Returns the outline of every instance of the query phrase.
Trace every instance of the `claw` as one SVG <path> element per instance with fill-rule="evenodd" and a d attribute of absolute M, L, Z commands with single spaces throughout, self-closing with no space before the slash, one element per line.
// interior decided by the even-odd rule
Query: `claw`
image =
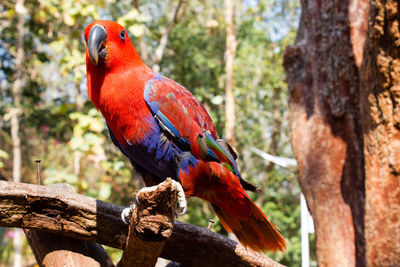
<path fill-rule="evenodd" d="M 141 205 L 138 197 L 140 190 L 136 195 L 136 203 L 140 206 Z"/>
<path fill-rule="evenodd" d="M 131 204 L 130 206 L 126 208 L 122 211 L 121 216 L 122 221 L 126 224 L 129 224 L 129 218 L 131 213 L 134 209 L 135 208 L 135 204 Z"/>
<path fill-rule="evenodd" d="M 187 211 L 187 204 L 184 191 L 181 184 L 178 182 L 174 180 L 172 182 L 176 185 L 178 193 L 177 194 L 178 206 L 177 211 L 176 209 L 178 215 L 182 215 L 186 213 Z"/>

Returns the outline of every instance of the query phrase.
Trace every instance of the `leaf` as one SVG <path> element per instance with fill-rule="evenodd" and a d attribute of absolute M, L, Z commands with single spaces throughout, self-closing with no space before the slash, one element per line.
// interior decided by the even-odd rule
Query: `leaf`
<path fill-rule="evenodd" d="M 136 24 L 132 25 L 128 27 L 128 31 L 134 35 L 134 36 L 139 37 L 144 35 L 145 26 L 143 25 Z"/>
<path fill-rule="evenodd" d="M 0 158 L 8 159 L 9 158 L 9 154 L 5 151 L 0 149 Z"/>
<path fill-rule="evenodd" d="M 107 183 L 103 183 L 100 188 L 98 195 L 99 195 L 99 199 L 103 200 L 107 200 L 111 195 L 112 190 L 110 189 L 112 189 L 111 185 Z"/>

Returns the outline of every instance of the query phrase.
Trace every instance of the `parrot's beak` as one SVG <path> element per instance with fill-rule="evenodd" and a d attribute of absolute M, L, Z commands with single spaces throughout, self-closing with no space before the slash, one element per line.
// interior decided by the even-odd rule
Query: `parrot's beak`
<path fill-rule="evenodd" d="M 89 56 L 93 64 L 97 66 L 99 64 L 99 60 L 104 62 L 106 55 L 107 51 L 105 46 L 104 45 L 104 44 L 107 39 L 107 34 L 104 27 L 100 25 L 96 24 L 91 29 L 87 43 Z"/>

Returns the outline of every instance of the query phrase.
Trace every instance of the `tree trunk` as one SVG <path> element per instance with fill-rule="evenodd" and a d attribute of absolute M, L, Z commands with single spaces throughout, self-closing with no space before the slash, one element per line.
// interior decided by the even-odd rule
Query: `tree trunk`
<path fill-rule="evenodd" d="M 20 182 L 21 178 L 21 149 L 19 133 L 19 118 L 21 111 L 21 96 L 23 77 L 24 48 L 24 14 L 25 16 L 24 0 L 18 0 L 15 7 L 15 11 L 17 15 L 17 43 L 16 50 L 17 54 L 16 59 L 16 65 L 15 67 L 16 71 L 15 78 L 12 89 L 12 95 L 14 103 L 11 113 L 10 125 L 11 127 L 11 134 L 13 149 L 13 182 Z M 22 238 L 21 231 L 18 229 L 14 229 L 14 267 L 18 267 L 22 266 L 22 254 L 21 256 Z"/>
<path fill-rule="evenodd" d="M 225 107 L 225 136 L 227 141 L 234 147 L 236 147 L 235 134 L 234 136 L 235 116 L 235 101 L 233 90 L 234 85 L 233 74 L 234 61 L 236 53 L 237 43 L 235 34 L 234 29 L 234 0 L 225 0 L 225 11 L 226 33 L 226 41 L 225 64 L 226 79 L 225 86 L 225 96 L 226 100 Z"/>
<path fill-rule="evenodd" d="M 363 90 L 361 98 L 361 112 L 363 125 L 364 141 L 366 199 L 365 218 L 366 261 L 369 266 L 398 266 L 400 262 L 400 134 L 400 35 L 399 25 L 400 21 L 399 1 L 389 0 L 377 0 L 371 2 L 368 37 L 365 46 L 365 50 L 361 76 L 361 82 Z"/>
<path fill-rule="evenodd" d="M 286 49 L 284 62 L 289 88 L 291 142 L 298 162 L 299 172 L 299 181 L 315 223 L 316 235 L 317 258 L 319 266 L 365 266 L 364 218 L 364 176 L 363 139 L 359 110 L 359 64 L 361 60 L 367 22 L 367 1 L 313 1 L 301 1 L 302 12 L 296 44 Z M 358 12 L 356 16 L 348 15 L 353 12 Z"/>
<path fill-rule="evenodd" d="M 319 266 L 394 266 L 400 262 L 400 221 L 398 214 L 400 203 L 399 178 L 400 174 L 399 91 L 400 76 L 398 10 L 398 2 L 378 0 L 370 2 L 363 0 L 329 1 L 301 0 L 302 12 L 296 43 L 286 49 L 284 61 L 289 89 L 291 141 L 299 166 L 299 180 L 315 223 L 316 232 L 317 258 Z"/>

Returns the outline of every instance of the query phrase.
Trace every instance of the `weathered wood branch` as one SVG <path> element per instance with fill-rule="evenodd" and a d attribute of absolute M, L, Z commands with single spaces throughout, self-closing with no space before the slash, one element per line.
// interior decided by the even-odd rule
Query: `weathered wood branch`
<path fill-rule="evenodd" d="M 98 267 L 114 267 L 114 264 L 102 246 L 98 244 L 83 240 L 81 240 L 57 234 L 34 230 L 25 230 L 25 233 L 39 266 L 58 266 L 79 267 L 83 266 Z"/>
<path fill-rule="evenodd" d="M 105 250 L 101 245 L 83 240 L 73 238 L 52 233 L 27 229 L 24 229 L 25 234 L 29 244 L 35 256 L 37 262 L 39 266 L 62 266 L 77 267 L 81 266 L 106 267 L 115 267 L 111 259 Z M 65 192 L 73 193 L 73 189 L 67 184 L 56 184 L 49 186 L 50 188 L 61 190 Z"/>
<path fill-rule="evenodd" d="M 25 228 L 55 233 L 66 236 L 98 243 L 121 249 L 125 247 L 129 227 L 122 222 L 120 215 L 124 207 L 112 204 L 84 196 L 45 186 L 0 181 L 0 226 Z M 194 266 L 281 266 L 281 265 L 262 255 L 244 248 L 236 242 L 206 229 L 177 221 L 175 221 L 173 231 L 170 237 L 166 242 L 160 256 L 185 265 Z"/>
<path fill-rule="evenodd" d="M 137 197 L 141 205 L 136 205 L 135 209 L 131 212 L 131 217 L 129 225 L 129 232 L 125 248 L 119 267 L 138 266 L 147 267 L 151 267 L 155 265 L 159 256 L 161 253 L 167 239 L 170 237 L 173 230 L 176 202 L 177 188 L 172 182 L 172 178 L 168 178 L 167 180 L 157 186 L 156 191 L 149 191 L 141 192 Z"/>

